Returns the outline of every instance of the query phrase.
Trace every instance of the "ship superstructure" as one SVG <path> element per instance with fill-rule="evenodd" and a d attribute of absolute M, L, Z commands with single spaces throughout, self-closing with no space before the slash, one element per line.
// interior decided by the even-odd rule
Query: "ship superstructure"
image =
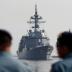
<path fill-rule="evenodd" d="M 37 9 L 37 5 L 35 5 L 35 12 L 34 16 L 32 16 L 30 17 L 30 21 L 29 21 L 26 23 L 33 24 L 32 28 L 28 31 L 28 35 L 24 36 L 22 36 L 21 40 L 19 45 L 18 56 L 20 59 L 36 60 L 46 60 L 48 55 L 49 56 L 50 56 L 52 52 L 53 48 L 50 44 L 49 42 L 49 38 L 46 36 L 45 35 L 45 31 L 44 30 L 40 30 L 40 28 L 39 24 L 41 23 L 45 23 L 45 21 L 41 21 L 42 19 L 42 17 L 38 15 Z"/>

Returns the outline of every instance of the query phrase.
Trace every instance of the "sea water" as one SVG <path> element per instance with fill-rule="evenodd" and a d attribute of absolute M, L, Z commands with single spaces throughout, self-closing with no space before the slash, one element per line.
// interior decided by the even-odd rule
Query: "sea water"
<path fill-rule="evenodd" d="M 50 72 L 51 66 L 51 65 L 59 60 L 59 58 L 51 58 L 47 60 L 40 60 L 36 61 L 32 60 L 28 60 L 20 59 L 21 62 L 25 64 L 30 66 L 31 67 L 33 72 Z"/>

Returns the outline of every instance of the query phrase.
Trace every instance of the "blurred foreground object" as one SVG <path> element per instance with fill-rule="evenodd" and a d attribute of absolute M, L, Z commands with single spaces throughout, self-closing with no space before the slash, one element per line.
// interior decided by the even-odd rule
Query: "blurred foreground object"
<path fill-rule="evenodd" d="M 72 32 L 71 31 L 67 32 L 68 31 L 60 33 L 57 39 L 57 49 L 59 57 L 60 58 L 63 60 L 57 62 L 52 65 L 52 67 L 51 72 L 72 72 Z"/>
<path fill-rule="evenodd" d="M 17 60 L 16 61 L 10 53 L 12 40 L 12 36 L 9 34 L 10 33 L 4 30 L 1 30 L 0 28 L 0 72 L 32 72 L 30 68 L 24 64 L 23 64 Z"/>

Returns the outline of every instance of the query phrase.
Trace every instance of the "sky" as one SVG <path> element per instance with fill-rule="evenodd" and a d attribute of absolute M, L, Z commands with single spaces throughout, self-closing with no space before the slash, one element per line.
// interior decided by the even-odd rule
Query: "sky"
<path fill-rule="evenodd" d="M 44 30 L 45 28 L 46 35 L 50 38 L 50 42 L 52 46 L 53 44 L 54 49 L 52 53 L 54 55 L 56 55 L 56 46 L 55 48 L 56 39 L 59 33 L 63 31 L 68 31 L 69 29 L 72 30 L 72 0 L 0 0 L 0 29 L 4 29 L 9 31 L 12 34 L 13 38 L 12 47 L 11 51 L 13 55 L 14 54 L 15 55 L 19 45 L 21 37 L 26 34 L 28 29 L 29 29 L 29 24 L 27 24 L 27 21 L 29 21 L 31 15 L 32 16 L 34 14 L 35 6 L 36 3 L 37 5 L 39 15 L 41 15 L 42 16 L 44 21 L 46 21 L 46 23 L 45 24 L 41 24 L 41 26 Z"/>

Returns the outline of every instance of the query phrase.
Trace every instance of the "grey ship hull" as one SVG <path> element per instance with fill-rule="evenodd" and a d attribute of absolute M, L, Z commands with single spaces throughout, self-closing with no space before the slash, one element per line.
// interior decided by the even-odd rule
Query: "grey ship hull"
<path fill-rule="evenodd" d="M 48 48 L 48 46 L 44 46 L 40 47 L 34 48 L 30 50 L 26 50 L 20 53 L 19 55 L 19 59 L 23 59 L 32 60 L 47 60 L 47 56 L 50 55 L 51 52 L 50 51 Z"/>
<path fill-rule="evenodd" d="M 32 29 L 29 29 L 28 34 L 26 36 L 22 36 L 22 38 L 19 45 L 18 56 L 20 59 L 34 60 L 47 60 L 47 57 L 51 55 L 53 48 L 49 43 L 49 39 L 50 38 L 46 37 L 45 32 L 46 31 L 38 29 L 40 28 L 39 25 L 40 23 L 44 23 L 45 22 L 40 20 L 42 20 L 42 17 L 38 15 L 37 10 L 37 5 L 35 5 L 35 14 L 34 15 L 30 17 L 30 21 L 27 22 L 30 24 L 34 24 L 32 27 Z"/>

